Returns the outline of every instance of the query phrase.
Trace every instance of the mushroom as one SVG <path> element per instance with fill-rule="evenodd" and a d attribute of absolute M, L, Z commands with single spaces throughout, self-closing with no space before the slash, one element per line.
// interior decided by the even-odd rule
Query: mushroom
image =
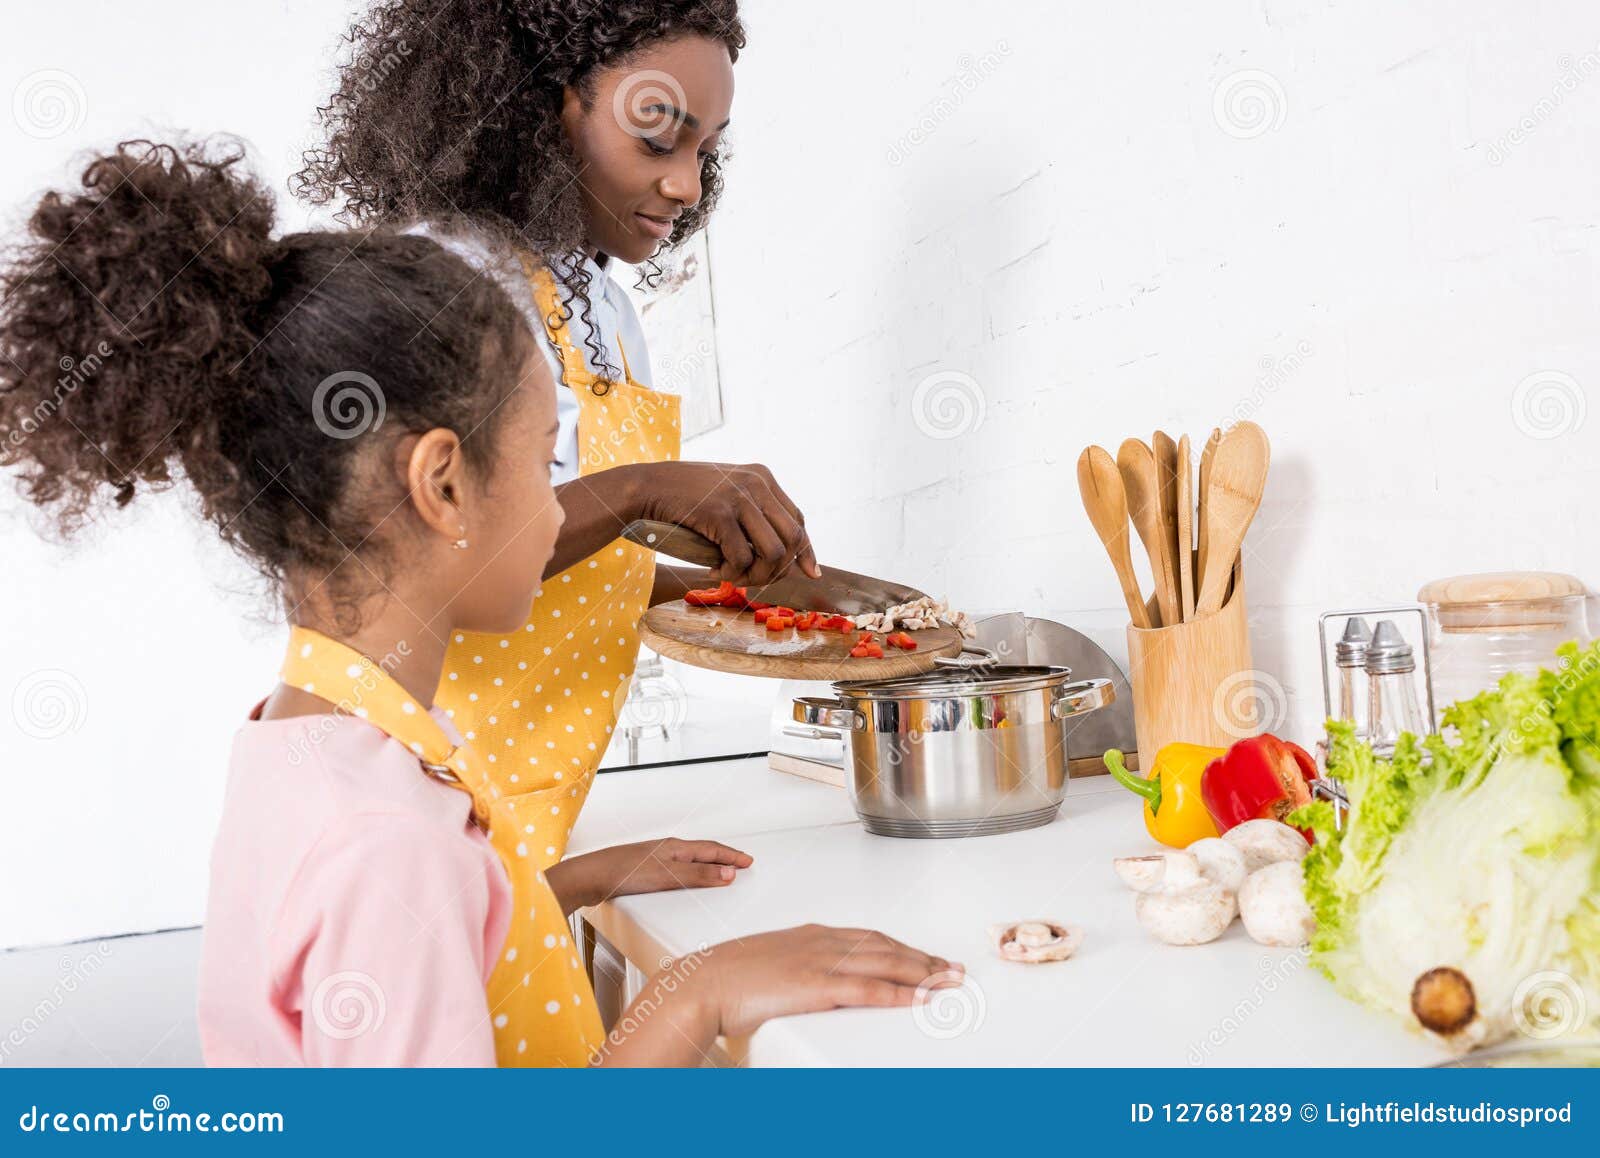
<path fill-rule="evenodd" d="M 1283 860 L 1259 869 L 1248 877 L 1238 895 L 1238 906 L 1243 923 L 1250 936 L 1259 943 L 1270 946 L 1295 947 L 1305 944 L 1317 927 L 1315 918 L 1303 894 L 1303 870 L 1299 860 Z"/>
<path fill-rule="evenodd" d="M 1218 884 L 1230 893 L 1238 894 L 1249 874 L 1247 858 L 1238 847 L 1222 839 L 1212 837 L 1193 841 L 1186 851 L 1197 860 L 1202 876 Z"/>
<path fill-rule="evenodd" d="M 1136 892 L 1144 893 L 1161 882 L 1167 874 L 1169 862 L 1175 859 L 1183 859 L 1189 866 L 1185 871 L 1191 875 L 1198 874 L 1201 867 L 1188 850 L 1173 850 L 1144 856 L 1116 858 L 1113 862 L 1114 870 L 1125 885 Z"/>
<path fill-rule="evenodd" d="M 1168 944 L 1191 945 L 1209 942 L 1222 935 L 1236 914 L 1235 895 L 1215 880 L 1207 878 L 1197 856 L 1166 858 L 1165 871 L 1160 881 L 1136 897 L 1135 912 L 1142 926 L 1156 938 Z"/>
<path fill-rule="evenodd" d="M 1026 963 L 1040 963 L 1068 959 L 1082 942 L 1083 936 L 1081 928 L 1043 920 L 991 926 L 990 932 L 995 941 L 996 953 L 1004 960 Z"/>
<path fill-rule="evenodd" d="M 1295 829 L 1277 820 L 1265 819 L 1252 819 L 1229 829 L 1222 838 L 1244 854 L 1247 871 L 1250 875 L 1268 865 L 1284 861 L 1298 861 L 1304 858 L 1309 850 L 1306 839 Z"/>

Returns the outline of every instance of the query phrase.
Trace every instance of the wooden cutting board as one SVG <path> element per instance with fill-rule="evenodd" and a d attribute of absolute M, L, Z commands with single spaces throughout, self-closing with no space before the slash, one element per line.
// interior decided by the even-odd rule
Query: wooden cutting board
<path fill-rule="evenodd" d="M 892 678 L 920 673 L 933 667 L 934 658 L 959 654 L 964 642 L 958 629 L 945 627 L 906 633 L 918 642 L 918 650 L 907 652 L 886 645 L 883 659 L 853 658 L 848 655 L 860 633 L 845 634 L 835 631 L 768 631 L 747 612 L 689 606 L 681 600 L 650 607 L 640 622 L 641 642 L 665 657 L 696 666 L 735 674 L 784 679 L 825 681 Z"/>

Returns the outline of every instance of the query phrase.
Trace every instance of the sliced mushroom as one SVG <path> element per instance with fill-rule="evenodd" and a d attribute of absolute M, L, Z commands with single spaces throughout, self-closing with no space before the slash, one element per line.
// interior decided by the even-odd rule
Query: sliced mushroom
<path fill-rule="evenodd" d="M 995 941 L 996 952 L 1004 960 L 1026 963 L 1040 963 L 1068 959 L 1082 942 L 1083 934 L 1081 928 L 1043 920 L 1034 920 L 990 927 L 990 932 Z"/>
<path fill-rule="evenodd" d="M 1200 878 L 1200 867 L 1195 858 L 1186 850 L 1173 850 L 1144 856 L 1118 858 L 1113 861 L 1114 870 L 1125 885 L 1136 892 L 1145 892 L 1163 882 L 1169 874 L 1169 865 L 1175 860 L 1186 862 L 1174 875 L 1186 880 L 1196 880 Z"/>

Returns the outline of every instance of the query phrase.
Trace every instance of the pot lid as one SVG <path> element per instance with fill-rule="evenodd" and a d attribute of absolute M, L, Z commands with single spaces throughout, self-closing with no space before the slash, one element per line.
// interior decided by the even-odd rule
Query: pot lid
<path fill-rule="evenodd" d="M 840 681 L 833 684 L 835 692 L 857 699 L 890 700 L 929 697 L 952 697 L 1030 691 L 1060 685 L 1071 680 L 1072 672 L 1068 667 L 1037 665 L 972 665 L 968 666 L 938 666 L 924 673 L 884 680 Z"/>

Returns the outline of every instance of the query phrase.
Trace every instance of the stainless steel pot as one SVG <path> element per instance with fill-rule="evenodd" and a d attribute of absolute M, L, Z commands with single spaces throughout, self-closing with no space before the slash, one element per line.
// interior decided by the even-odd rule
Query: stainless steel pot
<path fill-rule="evenodd" d="M 1109 704 L 1115 695 L 1107 678 L 1072 682 L 1070 668 L 992 665 L 937 668 L 922 675 L 891 680 L 834 683 L 835 699 L 805 697 L 794 700 L 795 722 L 845 732 L 851 752 L 853 805 L 868 832 L 897 837 L 964 837 L 1016 831 L 1048 823 L 1058 812 L 1069 779 L 1065 721 Z"/>

